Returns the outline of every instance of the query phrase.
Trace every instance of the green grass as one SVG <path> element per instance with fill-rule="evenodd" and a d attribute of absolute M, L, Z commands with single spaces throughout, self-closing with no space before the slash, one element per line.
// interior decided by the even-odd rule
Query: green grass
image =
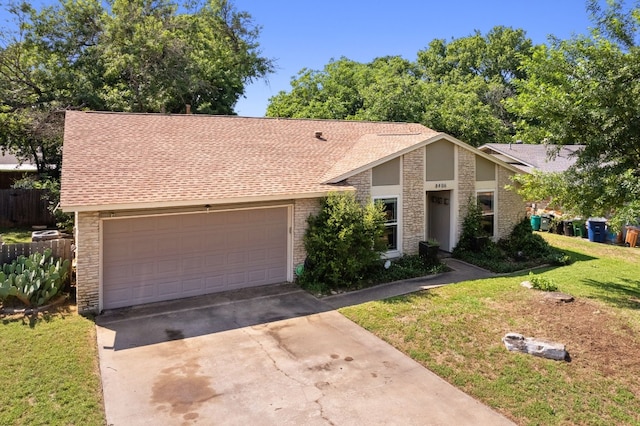
<path fill-rule="evenodd" d="M 105 424 L 98 367 L 94 322 L 62 307 L 56 313 L 42 314 L 36 318 L 26 317 L 0 318 L 0 425 L 101 425 Z"/>
<path fill-rule="evenodd" d="M 342 309 L 342 313 L 407 354 L 446 380 L 522 425 L 546 424 L 640 425 L 640 274 L 640 250 L 593 243 L 581 239 L 548 234 L 544 238 L 576 259 L 571 266 L 545 268 L 534 272 L 540 276 L 553 281 L 561 291 L 576 296 L 576 301 L 567 305 L 544 302 L 543 292 L 526 289 L 519 284 L 528 278 L 526 272 L 490 279 L 471 281 L 405 296 Z M 511 330 L 528 336 L 551 339 L 566 344 L 572 362 L 559 362 L 507 351 L 500 339 Z"/>
<path fill-rule="evenodd" d="M 6 244 L 11 244 L 27 242 L 31 242 L 31 230 L 24 228 L 0 228 L 0 234 L 2 241 Z"/>

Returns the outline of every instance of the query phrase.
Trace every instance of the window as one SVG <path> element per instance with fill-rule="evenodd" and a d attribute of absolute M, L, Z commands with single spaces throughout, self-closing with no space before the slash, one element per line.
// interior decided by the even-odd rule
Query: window
<path fill-rule="evenodd" d="M 494 235 L 494 220 L 495 216 L 494 211 L 494 191 L 486 191 L 484 192 L 477 192 L 477 198 L 478 204 L 482 211 L 482 219 L 481 224 L 483 231 L 487 233 L 490 237 Z"/>
<path fill-rule="evenodd" d="M 385 230 L 383 238 L 387 244 L 387 248 L 389 251 L 398 249 L 398 198 L 382 198 L 375 201 L 384 204 L 384 212 L 386 213 Z"/>

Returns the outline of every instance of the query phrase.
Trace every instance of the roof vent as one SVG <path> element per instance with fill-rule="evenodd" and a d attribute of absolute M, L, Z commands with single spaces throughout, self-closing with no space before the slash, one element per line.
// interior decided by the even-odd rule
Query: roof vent
<path fill-rule="evenodd" d="M 315 133 L 314 134 L 317 139 L 322 139 L 322 134 L 324 134 L 320 131 L 315 131 Z"/>

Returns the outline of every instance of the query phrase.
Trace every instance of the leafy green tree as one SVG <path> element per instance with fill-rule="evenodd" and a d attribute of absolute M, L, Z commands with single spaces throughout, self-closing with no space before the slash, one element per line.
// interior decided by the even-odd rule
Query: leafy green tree
<path fill-rule="evenodd" d="M 84 109 L 117 111 L 182 113 L 188 103 L 194 112 L 218 114 L 232 114 L 235 103 L 243 93 L 245 84 L 273 72 L 273 62 L 261 56 L 257 40 L 260 28 L 255 26 L 246 12 L 238 12 L 228 0 L 207 0 L 181 3 L 171 0 L 114 0 L 105 3 L 98 0 L 62 0 L 57 4 L 37 10 L 26 2 L 10 5 L 8 11 L 14 18 L 17 30 L 0 32 L 0 148 L 14 151 L 20 158 L 35 161 L 41 171 L 55 176 L 59 172 L 64 114 L 66 109 Z"/>
<path fill-rule="evenodd" d="M 466 142 L 476 146 L 491 142 L 503 142 L 509 140 L 514 133 L 513 122 L 516 118 L 514 114 L 506 111 L 504 101 L 516 95 L 515 79 L 526 79 L 526 74 L 520 67 L 522 60 L 531 55 L 532 43 L 523 30 L 497 26 L 484 35 L 477 31 L 471 36 L 455 39 L 448 43 L 442 39 L 434 39 L 426 49 L 418 52 L 418 63 L 423 73 L 423 78 L 427 83 L 425 102 L 425 113 L 422 123 L 430 127 L 453 135 Z"/>
<path fill-rule="evenodd" d="M 523 63 L 529 78 L 516 83 L 521 95 L 508 101 L 508 108 L 520 117 L 517 137 L 531 143 L 546 142 L 561 145 L 578 143 L 587 145 L 578 155 L 576 165 L 563 174 L 547 176 L 535 175 L 520 178 L 523 193 L 530 196 L 550 195 L 567 210 L 585 216 L 599 216 L 612 215 L 612 223 L 618 228 L 627 221 L 635 222 L 640 214 L 640 47 L 636 43 L 640 21 L 640 7 L 626 8 L 623 1 L 612 1 L 602 10 L 598 2 L 592 0 L 589 4 L 593 20 L 598 26 L 589 37 L 578 36 L 566 41 L 555 40 L 551 45 L 537 47 L 532 57 Z"/>
<path fill-rule="evenodd" d="M 344 58 L 333 60 L 320 71 L 304 69 L 292 80 L 290 92 L 283 91 L 271 98 L 267 111 L 267 116 L 363 120 L 420 122 L 435 129 L 449 133 L 476 146 L 488 142 L 505 141 L 512 136 L 514 115 L 505 110 L 502 101 L 516 95 L 514 79 L 526 76 L 519 68 L 522 58 L 530 54 L 532 44 L 523 31 L 497 26 L 484 36 L 479 33 L 447 43 L 443 40 L 433 40 L 427 49 L 419 52 L 417 62 L 412 62 L 397 56 L 377 58 L 369 63 L 360 63 Z"/>
<path fill-rule="evenodd" d="M 304 68 L 300 71 L 297 77 L 291 80 L 292 89 L 289 93 L 282 91 L 271 98 L 265 115 L 271 116 L 297 118 L 352 119 L 362 107 L 362 99 L 359 93 L 359 89 L 366 65 L 345 58 L 329 61 L 322 71 L 316 71 Z"/>

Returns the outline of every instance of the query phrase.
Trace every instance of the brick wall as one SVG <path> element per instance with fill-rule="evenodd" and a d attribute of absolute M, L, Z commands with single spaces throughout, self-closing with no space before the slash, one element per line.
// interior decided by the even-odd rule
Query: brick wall
<path fill-rule="evenodd" d="M 453 246 L 457 244 L 460 234 L 462 228 L 462 224 L 467 213 L 468 205 L 470 198 L 474 203 L 476 198 L 475 192 L 476 188 L 476 170 L 475 153 L 457 146 L 458 156 L 458 166 L 457 170 L 458 188 L 457 195 L 458 209 L 458 220 L 456 226 L 456 233 Z"/>
<path fill-rule="evenodd" d="M 346 183 L 351 186 L 356 187 L 356 198 L 360 203 L 365 204 L 371 202 L 372 171 L 371 168 L 365 171 L 353 176 L 348 178 Z"/>
<path fill-rule="evenodd" d="M 100 254 L 100 225 L 99 214 L 96 212 L 84 212 L 76 214 L 76 266 L 77 270 L 76 277 L 76 293 L 78 313 L 99 313 L 99 276 Z"/>
<path fill-rule="evenodd" d="M 424 240 L 425 210 L 425 200 L 424 177 L 425 166 L 424 161 L 424 148 L 407 153 L 403 157 L 403 163 L 402 171 L 403 175 L 402 184 L 402 204 L 403 208 L 402 215 L 403 232 L 402 253 L 408 255 L 417 254 L 419 241 Z"/>
<path fill-rule="evenodd" d="M 497 185 L 498 199 L 498 209 L 497 226 L 498 238 L 502 238 L 508 236 L 516 224 L 525 216 L 526 210 L 526 205 L 524 201 L 515 191 L 507 190 L 504 186 L 513 184 L 509 178 L 514 173 L 502 167 L 498 167 Z"/>
<path fill-rule="evenodd" d="M 306 255 L 303 239 L 307 224 L 307 218 L 311 215 L 317 214 L 320 209 L 321 205 L 319 198 L 311 198 L 309 199 L 298 199 L 294 202 L 293 225 L 292 235 L 293 241 L 293 264 L 294 268 L 299 264 L 304 262 Z"/>

